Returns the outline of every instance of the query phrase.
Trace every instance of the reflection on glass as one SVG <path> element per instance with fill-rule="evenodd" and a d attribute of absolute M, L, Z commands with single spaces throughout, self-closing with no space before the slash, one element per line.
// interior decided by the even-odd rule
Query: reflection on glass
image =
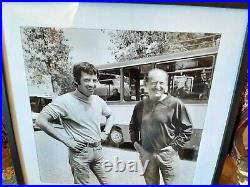
<path fill-rule="evenodd" d="M 157 68 L 165 70 L 169 74 L 168 83 L 169 84 L 168 88 L 168 92 L 172 95 L 180 98 L 191 99 L 208 100 L 211 84 L 212 76 L 212 72 L 215 60 L 213 56 L 206 56 L 208 57 L 203 57 L 191 59 L 180 60 L 166 63 L 162 62 L 156 65 Z"/>

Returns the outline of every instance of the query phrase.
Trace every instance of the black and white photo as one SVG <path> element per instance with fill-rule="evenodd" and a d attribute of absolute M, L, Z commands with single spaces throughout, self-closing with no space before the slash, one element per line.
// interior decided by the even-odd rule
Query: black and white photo
<path fill-rule="evenodd" d="M 91 159 L 91 152 L 100 146 L 103 133 L 108 135 L 104 144 L 101 164 L 104 160 L 112 161 L 112 155 L 117 156 L 118 160 L 125 159 L 120 154 L 130 153 L 125 163 L 134 160 L 144 171 L 145 182 L 136 167 L 134 172 L 127 168 L 122 172 L 115 170 L 107 172 L 111 184 L 128 184 L 127 178 L 134 178 L 132 183 L 141 184 L 160 184 L 159 168 L 162 173 L 162 179 L 165 184 L 191 184 L 199 149 L 212 79 L 221 36 L 217 33 L 192 33 L 124 30 L 86 29 L 71 29 L 40 27 L 21 27 L 21 31 L 24 58 L 26 67 L 27 79 L 33 116 L 34 131 L 38 155 L 39 168 L 42 174 L 40 179 L 44 182 L 56 183 L 63 180 L 68 184 L 72 183 L 71 170 L 74 178 L 74 183 L 89 183 L 91 169 L 101 183 L 108 183 L 106 177 L 104 181 L 90 164 L 86 166 L 83 157 L 81 163 L 75 161 L 73 153 L 76 152 L 80 160 L 79 150 L 86 157 L 87 153 Z M 173 164 L 181 170 L 176 172 L 172 165 L 158 165 L 159 159 L 152 159 L 140 160 L 148 153 L 152 156 L 160 150 L 161 154 L 167 154 L 169 147 L 172 154 L 170 158 L 165 156 L 161 159 L 181 160 Z M 72 95 L 90 103 L 81 105 L 94 110 L 78 108 L 72 99 Z M 52 158 L 50 153 L 61 143 L 65 146 Z M 106 125 L 105 120 L 101 120 L 101 115 L 110 117 L 112 113 L 112 124 Z M 134 142 L 141 145 L 142 151 L 137 152 L 134 148 Z M 52 143 L 47 134 L 60 142 Z M 158 106 L 157 101 L 162 102 L 163 106 Z M 63 164 L 65 168 L 63 171 L 59 169 Z M 76 72 L 83 71 L 81 77 Z M 94 105 L 95 101 L 104 105 Z M 61 162 L 51 162 L 58 158 Z M 78 172 L 73 166 L 77 163 Z M 91 130 L 94 126 L 100 129 Z M 172 178 L 166 176 L 175 174 Z M 68 159 L 71 169 L 68 168 Z M 49 123 L 52 119 L 57 121 Z M 172 169 L 161 169 L 164 167 Z M 102 112 L 97 115 L 98 111 Z"/>

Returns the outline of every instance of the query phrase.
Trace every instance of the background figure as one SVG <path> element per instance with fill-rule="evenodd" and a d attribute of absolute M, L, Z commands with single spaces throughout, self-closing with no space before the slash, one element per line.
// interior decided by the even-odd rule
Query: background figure
<path fill-rule="evenodd" d="M 140 91 L 140 100 L 146 99 L 147 97 L 146 93 L 145 92 L 144 88 L 141 88 Z"/>
<path fill-rule="evenodd" d="M 98 79 L 97 80 L 98 71 L 92 64 L 85 62 L 74 65 L 73 70 L 74 77 L 77 88 L 75 91 L 67 93 L 58 97 L 45 107 L 43 109 L 36 120 L 36 124 L 49 135 L 64 144 L 69 148 L 69 161 L 74 179 L 74 183 L 79 184 L 85 184 L 89 183 L 90 174 L 90 170 L 92 170 L 101 184 L 107 184 L 109 183 L 103 168 L 102 167 L 103 158 L 101 141 L 106 139 L 112 127 L 111 115 L 111 111 L 105 102 L 99 96 L 93 95 Z M 58 129 L 54 128 L 52 121 L 59 118 L 60 118 L 63 126 L 66 132 L 67 136 L 63 135 Z M 104 132 L 101 132 L 100 127 L 102 116 L 107 118 Z"/>
<path fill-rule="evenodd" d="M 136 149 L 139 153 L 141 161 L 144 166 L 148 161 L 148 165 L 144 177 L 147 184 L 160 184 L 160 177 L 159 172 L 160 170 L 165 184 L 171 184 L 175 183 L 175 179 L 177 174 L 179 157 L 178 150 L 183 147 L 186 142 L 190 140 L 192 133 L 192 124 L 190 118 L 184 105 L 179 99 L 165 93 L 167 86 L 168 75 L 165 71 L 158 69 L 154 69 L 149 72 L 146 82 L 146 86 L 149 93 L 149 98 L 142 100 L 135 106 L 129 127 L 131 140 L 133 142 Z"/>
<path fill-rule="evenodd" d="M 120 99 L 120 94 L 117 88 L 114 88 L 112 91 L 112 96 L 111 96 L 106 100 L 111 101 L 119 101 Z"/>

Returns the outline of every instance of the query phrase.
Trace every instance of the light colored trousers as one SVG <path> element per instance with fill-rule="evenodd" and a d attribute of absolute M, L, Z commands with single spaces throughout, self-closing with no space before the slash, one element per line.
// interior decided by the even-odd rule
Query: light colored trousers
<path fill-rule="evenodd" d="M 154 153 L 150 153 L 146 151 L 138 144 L 137 143 L 136 149 L 139 153 L 142 164 L 145 169 L 145 164 L 147 164 L 147 166 L 144 175 L 145 180 L 146 184 L 160 184 L 160 176 L 159 172 L 161 171 L 162 176 L 164 184 L 176 184 L 177 182 L 177 175 L 179 168 L 179 156 L 177 151 L 168 149 L 160 150 Z"/>
<path fill-rule="evenodd" d="M 97 178 L 101 185 L 102 184 L 109 184 L 108 179 L 102 165 L 103 159 L 102 146 L 100 145 L 97 147 L 84 147 L 84 149 L 79 153 L 74 152 L 70 150 L 69 151 L 69 162 L 74 179 L 74 183 L 77 184 L 89 184 L 90 172 L 93 171 L 93 172 Z"/>

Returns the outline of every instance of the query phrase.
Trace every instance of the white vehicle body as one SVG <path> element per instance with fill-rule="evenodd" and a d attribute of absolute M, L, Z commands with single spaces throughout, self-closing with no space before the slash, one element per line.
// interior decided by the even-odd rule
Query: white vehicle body
<path fill-rule="evenodd" d="M 199 146 L 206 115 L 208 99 L 211 83 L 216 56 L 218 51 L 218 46 L 181 52 L 174 54 L 164 55 L 144 58 L 123 62 L 102 65 L 98 67 L 99 71 L 104 75 L 116 74 L 116 76 L 110 78 L 112 85 L 108 84 L 104 86 L 99 85 L 99 93 L 106 88 L 108 97 L 110 94 L 110 89 L 117 88 L 121 94 L 120 101 L 108 101 L 106 100 L 112 111 L 114 118 L 114 128 L 115 135 L 120 142 L 118 144 L 125 142 L 131 142 L 129 132 L 129 125 L 134 108 L 137 102 L 147 97 L 147 91 L 143 83 L 145 76 L 150 69 L 155 68 L 167 68 L 163 69 L 169 73 L 168 92 L 173 95 L 176 94 L 174 84 L 174 77 L 189 78 L 191 81 L 189 92 L 185 99 L 181 94 L 179 97 L 184 103 L 190 116 L 193 126 L 194 132 L 189 142 L 185 145 L 185 149 L 193 150 L 197 153 Z M 202 78 L 204 74 L 211 77 L 206 80 L 206 84 L 203 84 Z M 105 92 L 101 97 L 105 100 Z M 180 64 L 185 64 L 181 68 L 180 69 Z M 201 78 L 198 80 L 197 75 Z M 142 93 L 141 89 L 145 90 Z M 206 85 L 210 85 L 205 88 Z M 116 81 L 113 80 L 115 77 Z"/>

